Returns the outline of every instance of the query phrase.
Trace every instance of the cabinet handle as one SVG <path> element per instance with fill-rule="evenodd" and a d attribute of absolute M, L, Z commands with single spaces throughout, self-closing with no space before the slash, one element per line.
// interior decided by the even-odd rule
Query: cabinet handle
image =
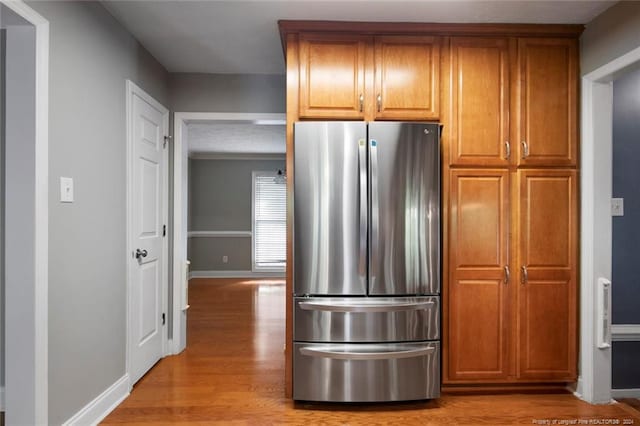
<path fill-rule="evenodd" d="M 377 97 L 377 111 L 380 112 L 381 112 L 381 94 L 378 94 Z"/>
<path fill-rule="evenodd" d="M 507 160 L 510 159 L 511 152 L 510 143 L 509 141 L 505 141 L 505 156 Z"/>
<path fill-rule="evenodd" d="M 359 111 L 362 112 L 363 112 L 364 96 L 363 94 L 360 94 L 359 99 Z"/>
<path fill-rule="evenodd" d="M 505 277 L 504 282 L 506 284 L 508 284 L 510 280 L 510 270 L 508 265 L 505 265 L 504 268 Z"/>
<path fill-rule="evenodd" d="M 526 284 L 528 281 L 528 273 L 526 265 L 521 267 L 522 272 L 521 281 L 522 284 Z"/>
<path fill-rule="evenodd" d="M 528 145 L 526 141 L 521 141 L 522 146 L 523 148 L 522 155 L 522 159 L 526 159 L 529 155 L 529 150 Z"/>

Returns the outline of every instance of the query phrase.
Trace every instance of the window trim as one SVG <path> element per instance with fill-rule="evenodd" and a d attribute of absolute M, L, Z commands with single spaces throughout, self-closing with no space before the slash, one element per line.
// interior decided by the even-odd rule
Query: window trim
<path fill-rule="evenodd" d="M 259 267 L 256 263 L 256 240 L 257 236 L 256 227 L 256 217 L 255 213 L 256 205 L 256 177 L 260 177 L 269 176 L 274 178 L 278 175 L 276 171 L 268 170 L 269 171 L 261 170 L 254 170 L 252 173 L 252 200 L 251 219 L 252 227 L 251 250 L 251 262 L 252 272 L 286 272 L 286 259 L 283 267 Z M 286 217 L 285 222 L 286 224 Z M 286 242 L 286 235 L 285 240 Z"/>

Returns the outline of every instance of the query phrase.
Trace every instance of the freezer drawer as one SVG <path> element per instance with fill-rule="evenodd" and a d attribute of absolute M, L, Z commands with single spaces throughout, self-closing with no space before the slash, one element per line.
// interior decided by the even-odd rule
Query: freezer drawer
<path fill-rule="evenodd" d="M 435 340 L 439 339 L 440 327 L 439 297 L 435 296 L 426 297 L 394 298 L 294 298 L 294 340 L 312 342 L 390 342 Z"/>
<path fill-rule="evenodd" d="M 440 396 L 440 342 L 423 342 L 421 343 L 386 344 L 326 344 L 294 343 L 294 359 L 293 396 L 295 400 L 343 402 L 369 402 L 415 400 L 435 398 Z"/>

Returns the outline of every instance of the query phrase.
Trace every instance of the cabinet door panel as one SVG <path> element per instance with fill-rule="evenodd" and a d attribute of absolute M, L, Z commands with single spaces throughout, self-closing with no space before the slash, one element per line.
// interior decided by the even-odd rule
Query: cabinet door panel
<path fill-rule="evenodd" d="M 575 165 L 577 160 L 577 41 L 569 39 L 520 39 L 519 44 L 519 59 L 518 68 L 520 75 L 520 116 L 519 165 Z"/>
<path fill-rule="evenodd" d="M 451 89 L 452 107 L 451 140 L 451 163 L 461 165 L 490 165 L 503 166 L 509 164 L 510 145 L 509 136 L 510 81 L 509 76 L 509 52 L 507 39 L 479 38 L 454 38 L 451 42 L 451 64 L 452 72 Z"/>
<path fill-rule="evenodd" d="M 518 210 L 520 221 L 518 233 L 519 243 L 519 288 L 518 293 L 519 315 L 519 375 L 520 379 L 573 380 L 576 374 L 576 330 L 577 204 L 576 170 L 520 170 L 518 174 L 519 186 L 519 203 Z"/>
<path fill-rule="evenodd" d="M 508 263 L 509 205 L 508 170 L 452 170 L 450 177 L 450 230 L 449 249 L 450 269 L 449 292 L 449 346 L 448 379 L 452 381 L 476 381 L 505 379 L 508 373 L 508 351 L 507 338 L 508 296 L 510 283 L 506 282 L 505 267 Z"/>
<path fill-rule="evenodd" d="M 364 118 L 365 77 L 365 59 L 368 37 L 318 34 L 300 34 L 300 67 L 299 116 L 307 118 Z"/>
<path fill-rule="evenodd" d="M 375 55 L 376 119 L 403 119 L 407 120 L 438 119 L 439 112 L 440 39 L 435 37 L 386 36 L 375 38 Z"/>

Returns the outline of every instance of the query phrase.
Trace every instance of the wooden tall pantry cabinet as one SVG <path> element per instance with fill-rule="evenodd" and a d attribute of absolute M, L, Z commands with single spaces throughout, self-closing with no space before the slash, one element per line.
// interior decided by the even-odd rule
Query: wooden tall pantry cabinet
<path fill-rule="evenodd" d="M 450 390 L 563 386 L 576 380 L 577 354 L 578 189 L 578 39 L 583 26 L 569 25 L 446 24 L 285 21 L 279 22 L 287 66 L 287 169 L 293 171 L 293 123 L 302 120 L 350 120 L 439 121 L 442 125 L 442 288 L 443 386 Z M 292 288 L 292 262 L 287 263 L 287 293 L 286 378 L 287 394 L 291 396 Z M 292 259 L 292 216 L 289 210 L 288 259 Z M 288 184 L 288 198 L 292 202 L 292 189 Z"/>

